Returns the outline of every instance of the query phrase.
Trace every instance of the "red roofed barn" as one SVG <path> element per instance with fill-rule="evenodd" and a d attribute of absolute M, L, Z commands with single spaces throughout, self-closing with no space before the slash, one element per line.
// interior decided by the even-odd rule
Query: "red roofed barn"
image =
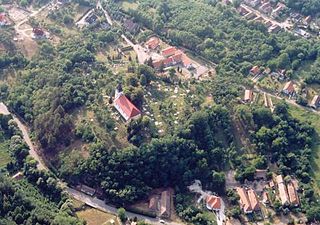
<path fill-rule="evenodd" d="M 146 43 L 146 47 L 149 49 L 154 50 L 158 48 L 160 43 L 160 40 L 156 37 L 151 37 Z"/>

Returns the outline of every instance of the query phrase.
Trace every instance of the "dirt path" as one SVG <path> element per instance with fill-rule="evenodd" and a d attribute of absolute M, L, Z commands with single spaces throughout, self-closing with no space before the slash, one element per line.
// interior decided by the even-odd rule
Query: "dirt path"
<path fill-rule="evenodd" d="M 37 167 L 40 170 L 48 170 L 48 169 L 41 159 L 36 149 L 29 136 L 29 131 L 27 127 L 14 115 L 10 113 L 8 109 L 4 103 L 0 103 L 0 114 L 9 115 L 11 114 L 14 120 L 17 124 L 22 133 L 23 137 L 25 141 L 29 147 L 29 154 L 38 162 Z"/>

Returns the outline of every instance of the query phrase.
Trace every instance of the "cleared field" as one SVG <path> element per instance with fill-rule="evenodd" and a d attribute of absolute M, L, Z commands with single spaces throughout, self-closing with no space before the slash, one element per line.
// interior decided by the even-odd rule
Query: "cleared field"
<path fill-rule="evenodd" d="M 79 211 L 76 213 L 78 217 L 86 221 L 87 225 L 110 225 L 113 224 L 109 221 L 113 220 L 115 225 L 120 225 L 117 221 L 116 216 L 111 214 L 105 213 L 101 211 L 91 208 L 87 208 L 87 209 L 80 211 Z"/>

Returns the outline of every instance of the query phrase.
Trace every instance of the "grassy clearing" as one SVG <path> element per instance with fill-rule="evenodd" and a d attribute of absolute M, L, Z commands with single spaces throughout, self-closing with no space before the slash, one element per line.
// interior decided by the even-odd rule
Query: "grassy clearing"
<path fill-rule="evenodd" d="M 124 11 L 135 10 L 138 8 L 138 3 L 137 3 L 134 1 L 124 1 L 122 4 L 122 9 L 123 7 Z"/>
<path fill-rule="evenodd" d="M 0 168 L 2 168 L 6 166 L 11 160 L 10 153 L 9 155 L 8 148 L 8 142 L 4 142 L 0 143 Z"/>
<path fill-rule="evenodd" d="M 290 105 L 289 111 L 292 116 L 302 121 L 306 122 L 310 122 L 315 129 L 317 134 L 316 135 L 316 141 L 313 146 L 313 157 L 311 162 L 312 168 L 312 174 L 315 180 L 317 187 L 318 192 L 320 192 L 320 135 L 320 116 L 314 113 L 306 111 L 300 108 Z"/>
<path fill-rule="evenodd" d="M 116 217 L 115 215 L 106 213 L 92 208 L 87 208 L 87 209 L 80 211 L 79 211 L 76 213 L 78 217 L 84 220 L 85 220 L 87 225 L 111 225 L 110 221 L 113 220 L 115 221 L 114 225 L 120 225 L 117 221 Z"/>

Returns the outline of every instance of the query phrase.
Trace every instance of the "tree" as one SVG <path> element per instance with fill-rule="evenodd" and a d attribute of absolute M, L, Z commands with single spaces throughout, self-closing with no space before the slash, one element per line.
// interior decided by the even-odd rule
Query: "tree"
<path fill-rule="evenodd" d="M 121 221 L 124 222 L 127 220 L 126 214 L 126 210 L 123 208 L 119 208 L 117 211 L 118 216 Z"/>

